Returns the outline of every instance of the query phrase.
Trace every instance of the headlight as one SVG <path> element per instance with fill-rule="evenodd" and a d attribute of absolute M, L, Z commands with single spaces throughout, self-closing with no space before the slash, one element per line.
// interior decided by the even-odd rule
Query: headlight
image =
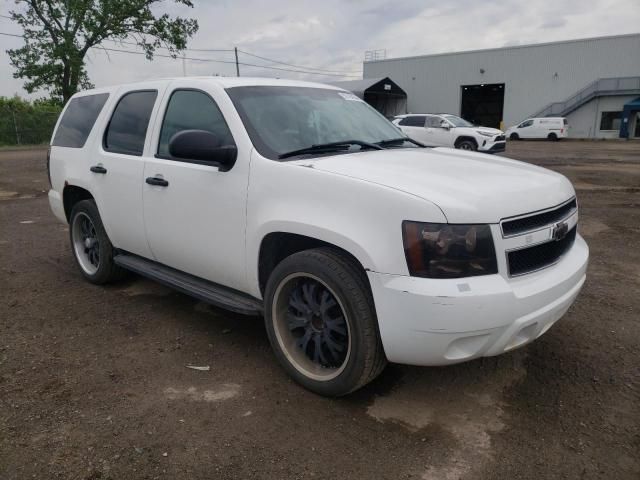
<path fill-rule="evenodd" d="M 487 137 L 492 137 L 496 134 L 493 133 L 485 132 L 477 130 L 476 132 L 481 135 Z"/>
<path fill-rule="evenodd" d="M 431 278 L 456 278 L 497 273 L 497 264 L 493 241 L 489 225 L 462 225 L 427 223 L 404 221 L 402 225 L 405 254 L 409 271 L 411 276 Z"/>

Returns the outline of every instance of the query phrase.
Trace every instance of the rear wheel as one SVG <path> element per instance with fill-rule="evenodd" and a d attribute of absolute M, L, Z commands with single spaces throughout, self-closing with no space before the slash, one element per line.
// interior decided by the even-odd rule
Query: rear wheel
<path fill-rule="evenodd" d="M 557 141 L 558 139 L 558 138 L 557 134 L 552 132 L 553 133 L 549 133 L 549 135 L 547 137 L 548 140 L 553 141 Z"/>
<path fill-rule="evenodd" d="M 265 295 L 265 323 L 270 341 L 278 360 L 291 377 L 306 388 L 322 395 L 333 396 L 345 395 L 361 387 L 375 378 L 387 364 L 379 336 L 373 300 L 364 272 L 347 256 L 328 248 L 321 248 L 296 253 L 282 261 L 274 270 L 267 283 Z"/>
<path fill-rule="evenodd" d="M 80 271 L 87 280 L 95 284 L 104 284 L 120 279 L 126 274 L 125 270 L 115 264 L 113 260 L 114 249 L 105 231 L 96 205 L 93 200 L 84 200 L 79 202 L 73 207 L 70 217 L 70 238 L 73 254 Z"/>
<path fill-rule="evenodd" d="M 457 142 L 456 147 L 458 149 L 472 151 L 476 151 L 477 149 L 477 145 L 474 141 L 466 139 Z"/>
<path fill-rule="evenodd" d="M 511 133 L 509 139 L 515 141 L 519 140 L 520 138 L 518 134 L 516 133 Z"/>

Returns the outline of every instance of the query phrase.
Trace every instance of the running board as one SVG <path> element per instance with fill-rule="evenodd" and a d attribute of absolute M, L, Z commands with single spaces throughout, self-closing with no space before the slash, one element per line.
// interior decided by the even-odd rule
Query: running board
<path fill-rule="evenodd" d="M 254 316 L 262 315 L 263 306 L 261 301 L 248 295 L 177 270 L 147 259 L 132 254 L 120 253 L 114 256 L 114 262 L 121 267 L 146 277 L 210 304 L 241 314 Z"/>

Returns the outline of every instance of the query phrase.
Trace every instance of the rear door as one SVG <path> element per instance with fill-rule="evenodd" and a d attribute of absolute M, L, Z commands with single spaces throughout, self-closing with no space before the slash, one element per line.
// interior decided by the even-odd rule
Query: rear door
<path fill-rule="evenodd" d="M 90 166 L 94 194 L 101 217 L 111 241 L 115 247 L 146 257 L 152 257 L 146 238 L 143 219 L 142 190 L 145 147 L 149 123 L 156 106 L 158 97 L 162 95 L 162 89 L 156 85 L 152 88 L 131 91 L 121 90 L 117 101 L 113 103 L 108 122 L 101 138 L 95 143 L 95 157 L 91 159 Z"/>
<path fill-rule="evenodd" d="M 430 143 L 431 140 L 425 127 L 426 115 L 409 115 L 411 116 L 404 117 L 398 124 L 402 131 L 408 135 L 411 138 L 427 145 L 434 146 L 434 144 Z"/>

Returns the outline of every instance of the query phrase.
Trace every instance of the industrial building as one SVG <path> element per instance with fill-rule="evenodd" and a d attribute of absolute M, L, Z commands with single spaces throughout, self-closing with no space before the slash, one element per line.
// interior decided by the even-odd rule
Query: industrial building
<path fill-rule="evenodd" d="M 478 124 L 499 128 L 514 125 L 530 117 L 559 116 L 568 118 L 571 138 L 640 138 L 640 34 L 623 35 L 452 53 L 364 61 L 364 80 L 388 77 L 407 94 L 406 113 L 452 113 Z"/>

